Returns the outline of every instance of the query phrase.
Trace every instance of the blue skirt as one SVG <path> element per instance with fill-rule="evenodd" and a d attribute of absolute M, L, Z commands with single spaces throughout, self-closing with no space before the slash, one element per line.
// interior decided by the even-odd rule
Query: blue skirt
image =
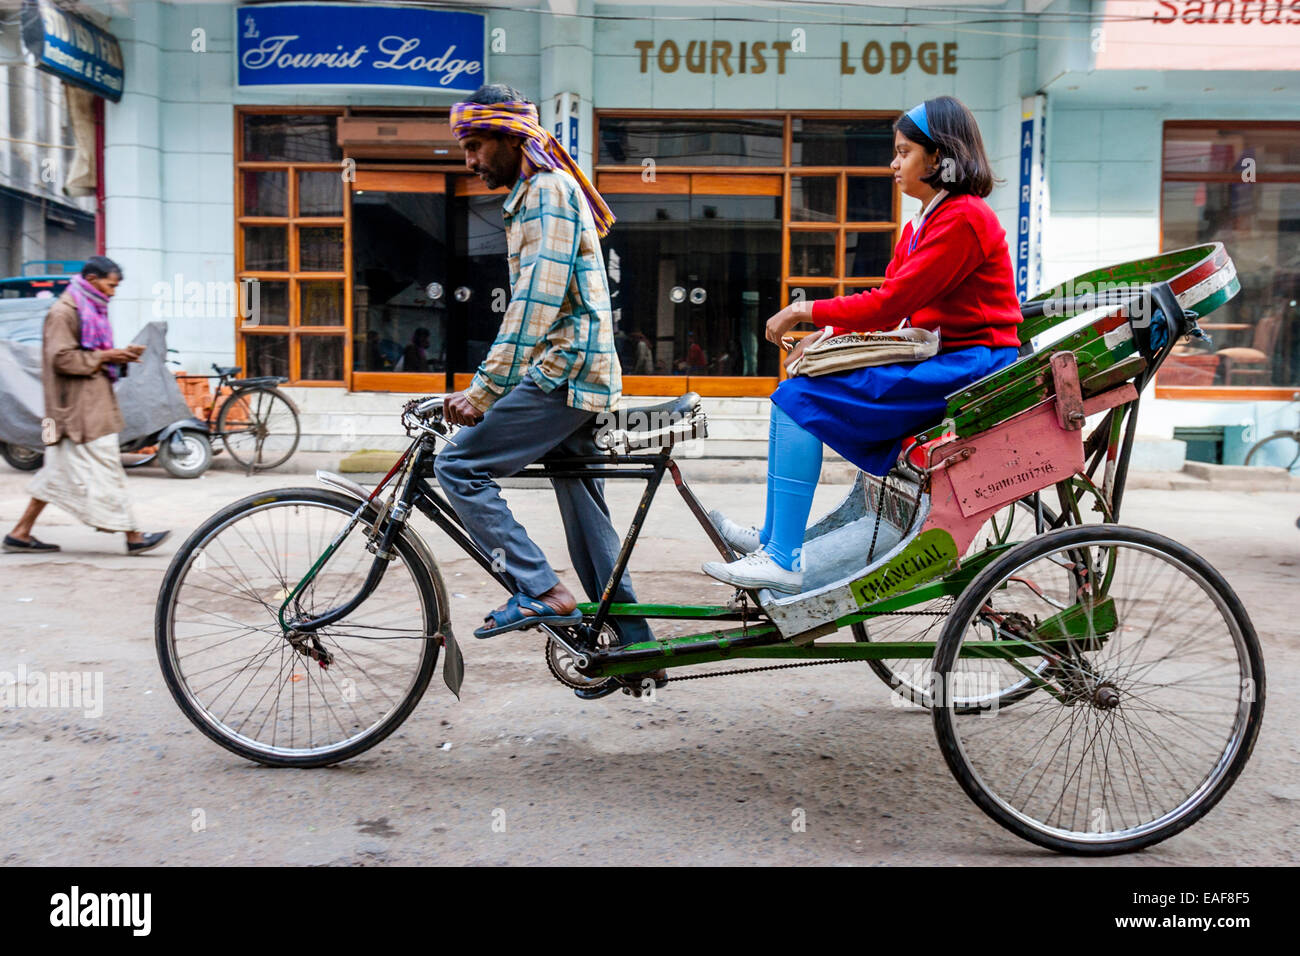
<path fill-rule="evenodd" d="M 898 458 L 903 438 L 940 421 L 946 406 L 946 396 L 1017 360 L 1017 348 L 977 346 L 944 352 L 920 363 L 905 363 L 868 367 L 818 377 L 798 376 L 781 382 L 770 399 L 797 423 L 857 467 L 879 477 L 885 475 Z"/>

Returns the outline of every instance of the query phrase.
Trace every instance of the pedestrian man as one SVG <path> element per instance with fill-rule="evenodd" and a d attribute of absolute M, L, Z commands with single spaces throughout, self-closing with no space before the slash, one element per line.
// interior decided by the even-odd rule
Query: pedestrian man
<path fill-rule="evenodd" d="M 121 463 L 118 434 L 125 425 L 111 385 L 130 363 L 138 361 L 145 348 L 137 344 L 115 349 L 106 307 L 122 278 L 121 268 L 109 258 L 96 256 L 89 259 L 48 311 L 43 328 L 42 375 L 46 413 L 42 423 L 44 464 L 27 488 L 32 499 L 16 526 L 2 540 L 6 552 L 58 552 L 61 547 L 38 540 L 32 533 L 35 521 L 50 502 L 99 531 L 126 533 L 126 553 L 140 554 L 156 548 L 171 532 L 142 533 L 133 515 L 127 493 L 125 472 Z"/>

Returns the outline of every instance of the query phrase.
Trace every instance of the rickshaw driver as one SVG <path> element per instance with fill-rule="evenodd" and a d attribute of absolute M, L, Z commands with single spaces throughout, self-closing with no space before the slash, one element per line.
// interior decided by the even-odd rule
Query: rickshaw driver
<path fill-rule="evenodd" d="M 573 625 L 583 619 L 574 596 L 559 580 L 540 548 L 530 539 L 501 496 L 496 479 L 514 474 L 552 451 L 562 455 L 595 455 L 592 431 L 597 414 L 614 409 L 621 395 L 621 369 L 614 349 L 612 313 L 599 238 L 607 233 L 615 218 L 587 178 L 552 135 L 538 124 L 536 107 L 510 86 L 490 83 L 451 108 L 451 128 L 465 151 L 466 165 L 491 188 L 512 185 L 503 205 L 512 285 L 511 299 L 494 342 L 467 389 L 444 398 L 444 416 L 452 424 L 467 426 L 435 459 L 437 481 L 478 547 L 502 561 L 517 593 L 489 615 L 474 636 L 482 638 L 542 623 Z M 599 600 L 621 548 L 603 496 L 603 478 L 553 480 L 572 563 L 590 600 Z M 624 644 L 654 639 L 643 618 L 623 618 L 618 622 Z M 626 571 L 614 595 L 615 602 L 637 602 Z"/>

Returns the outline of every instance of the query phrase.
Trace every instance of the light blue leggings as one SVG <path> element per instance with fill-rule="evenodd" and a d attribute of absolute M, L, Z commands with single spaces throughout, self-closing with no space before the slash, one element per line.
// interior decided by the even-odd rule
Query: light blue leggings
<path fill-rule="evenodd" d="M 821 468 L 823 454 L 821 441 L 798 424 L 776 405 L 772 403 L 769 433 L 769 456 L 765 520 L 760 537 L 765 550 L 779 565 L 788 570 L 795 570 L 800 556 L 804 534 Z"/>

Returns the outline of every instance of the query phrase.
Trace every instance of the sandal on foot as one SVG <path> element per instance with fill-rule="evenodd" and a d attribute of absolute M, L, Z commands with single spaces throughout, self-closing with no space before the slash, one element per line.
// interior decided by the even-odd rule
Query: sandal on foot
<path fill-rule="evenodd" d="M 569 614 L 560 614 L 544 603 L 527 595 L 520 593 L 512 596 L 504 608 L 490 612 L 484 620 L 490 623 L 473 631 L 475 638 L 483 639 L 505 632 L 527 628 L 542 624 L 571 625 L 580 623 L 583 617 L 582 612 L 576 609 Z M 535 613 L 524 614 L 525 609 Z"/>

